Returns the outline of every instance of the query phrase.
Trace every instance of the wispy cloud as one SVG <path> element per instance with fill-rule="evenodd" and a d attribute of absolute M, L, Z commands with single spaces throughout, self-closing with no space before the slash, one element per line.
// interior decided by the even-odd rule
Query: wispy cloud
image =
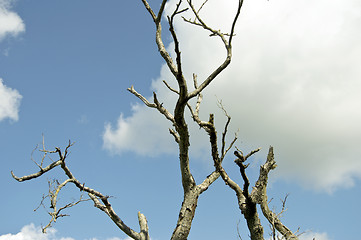
<path fill-rule="evenodd" d="M 25 25 L 23 21 L 17 13 L 11 10 L 11 7 L 13 0 L 0 0 L 0 41 L 1 41 L 7 36 L 16 36 L 21 33 L 25 31 Z"/>
<path fill-rule="evenodd" d="M 270 1 L 257 0 L 245 3 L 237 29 L 237 33 L 233 43 L 234 57 L 230 67 L 205 91 L 204 101 L 201 106 L 201 116 L 206 120 L 209 113 L 215 113 L 219 129 L 222 129 L 224 117 L 216 105 L 216 98 L 221 99 L 232 119 L 232 128 L 229 132 L 236 132 L 239 128 L 240 148 L 248 150 L 259 147 L 264 147 L 263 157 L 269 144 L 274 146 L 278 163 L 277 176 L 300 181 L 304 186 L 331 192 L 338 188 L 353 186 L 355 177 L 361 177 L 361 149 L 358 145 L 361 140 L 361 94 L 361 69 L 358 65 L 361 61 L 361 34 L 358 29 L 361 24 L 360 14 L 355 9 L 361 9 L 361 2 L 353 0 L 334 2 L 324 0 L 291 2 L 286 0 Z M 121 115 L 116 126 L 106 125 L 104 137 L 104 147 L 115 153 L 129 150 L 140 154 L 155 153 L 167 153 L 175 148 L 172 137 L 168 134 L 166 120 L 159 121 L 155 110 L 150 116 L 145 106 L 136 106 L 131 116 L 125 117 Z M 179 36 L 184 64 L 184 75 L 190 79 L 193 72 L 197 74 L 200 82 L 223 60 L 225 54 L 220 41 L 210 37 L 200 29 L 180 21 L 176 26 Z M 217 29 L 227 30 L 235 8 L 231 6 L 238 1 L 229 1 L 230 6 L 216 1 L 208 3 L 204 8 L 205 18 Z M 163 86 L 162 79 L 166 80 L 173 86 L 177 85 L 169 73 L 163 66 L 158 80 L 152 83 L 152 88 L 157 92 L 159 101 L 171 109 L 168 102 L 176 97 Z M 195 151 L 205 152 L 209 147 L 205 134 L 198 134 L 198 128 L 193 126 L 192 146 Z M 173 0 L 167 7 L 168 15 L 172 10 Z M 224 20 L 221 16 L 227 16 Z"/>
<path fill-rule="evenodd" d="M 77 122 L 80 124 L 83 124 L 84 125 L 89 123 L 89 120 L 87 115 L 83 114 L 78 118 Z"/>
<path fill-rule="evenodd" d="M 18 116 L 18 115 L 20 104 L 22 97 L 17 90 L 6 86 L 3 82 L 3 81 L 0 77 L 0 121 L 4 120 L 4 119 L 8 118 L 12 120 L 17 121 L 19 117 Z"/>

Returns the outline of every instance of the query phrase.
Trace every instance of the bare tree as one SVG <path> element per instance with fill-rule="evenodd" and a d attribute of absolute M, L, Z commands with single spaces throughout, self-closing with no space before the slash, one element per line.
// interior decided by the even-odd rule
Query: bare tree
<path fill-rule="evenodd" d="M 179 0 L 170 16 L 167 16 L 169 30 L 174 42 L 175 60 L 165 48 L 162 38 L 162 20 L 167 0 L 163 0 L 158 12 L 154 12 L 146 0 L 141 0 L 155 24 L 156 42 L 159 51 L 178 85 L 176 89 L 171 87 L 169 83 L 164 81 L 165 86 L 177 95 L 177 99 L 172 110 L 166 109 L 159 101 L 155 92 L 153 96 L 153 101 L 151 102 L 139 93 L 132 86 L 127 90 L 137 97 L 147 106 L 156 110 L 172 123 L 174 127 L 168 130 L 174 138 L 179 147 L 179 159 L 183 191 L 183 200 L 176 226 L 170 239 L 175 240 L 184 240 L 188 237 L 195 214 L 199 196 L 209 188 L 211 184 L 221 176 L 223 180 L 236 194 L 239 208 L 246 220 L 251 240 L 264 240 L 264 232 L 257 210 L 257 205 L 259 205 L 265 218 L 270 222 L 274 232 L 278 231 L 285 239 L 298 239 L 280 220 L 277 214 L 269 209 L 266 190 L 269 172 L 276 167 L 272 147 L 270 147 L 266 162 L 260 168 L 260 174 L 251 192 L 249 192 L 250 182 L 246 174 L 246 169 L 249 164 L 244 163 L 254 154 L 261 149 L 256 149 L 245 156 L 237 147 L 233 154 L 237 157 L 235 162 L 239 168 L 243 181 L 243 187 L 239 186 L 236 182 L 231 179 L 222 165 L 225 156 L 233 147 L 237 139 L 237 134 L 227 146 L 226 141 L 227 132 L 231 119 L 221 104 L 227 119 L 221 137 L 221 146 L 219 147 L 213 113 L 206 121 L 200 119 L 199 112 L 202 99 L 202 93 L 230 63 L 232 58 L 232 41 L 235 36 L 234 32 L 243 4 L 243 0 L 239 0 L 235 15 L 228 33 L 224 33 L 207 25 L 200 15 L 201 10 L 208 0 L 204 1 L 197 9 L 191 0 Z M 47 150 L 43 140 L 43 148 L 39 150 L 44 154 L 40 162 L 34 161 L 39 168 L 38 172 L 21 177 L 16 176 L 11 172 L 13 178 L 20 182 L 37 178 L 59 166 L 68 178 L 62 184 L 56 180 L 49 182 L 49 193 L 42 198 L 41 206 L 46 199 L 50 199 L 50 207 L 49 214 L 51 218 L 48 225 L 43 228 L 44 233 L 59 217 L 67 216 L 62 212 L 66 209 L 74 206 L 81 202 L 91 200 L 96 208 L 104 212 L 114 222 L 116 226 L 133 239 L 142 240 L 150 239 L 147 221 L 145 216 L 139 212 L 138 216 L 140 228 L 139 232 L 128 226 L 114 210 L 111 205 L 109 196 L 87 186 L 75 177 L 66 164 L 69 148 L 73 145 L 70 141 L 65 149 L 55 148 L 55 150 Z M 183 74 L 180 44 L 174 26 L 175 19 L 180 17 L 184 11 L 190 11 L 193 15 L 192 20 L 182 17 L 183 21 L 209 32 L 210 36 L 219 38 L 223 43 L 226 54 L 226 58 L 211 74 L 198 84 L 197 74 L 193 74 L 193 86 L 188 86 L 187 81 Z M 189 163 L 190 156 L 189 152 L 190 136 L 187 120 L 185 116 L 186 111 L 190 112 L 193 121 L 209 135 L 211 154 L 215 169 L 203 181 L 197 184 L 192 175 Z M 90 197 L 87 199 L 81 198 L 64 206 L 59 206 L 57 199 L 59 193 L 67 184 L 71 184 Z M 50 163 L 49 165 L 45 165 L 44 160 L 48 154 L 56 154 L 59 159 Z M 195 107 L 191 104 L 190 100 L 196 98 Z"/>

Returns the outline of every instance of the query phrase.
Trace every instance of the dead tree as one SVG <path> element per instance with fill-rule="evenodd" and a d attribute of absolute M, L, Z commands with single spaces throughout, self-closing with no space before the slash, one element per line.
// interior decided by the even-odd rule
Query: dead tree
<path fill-rule="evenodd" d="M 244 183 L 242 188 L 231 180 L 222 166 L 222 162 L 226 155 L 233 147 L 238 137 L 235 137 L 227 147 L 226 144 L 226 135 L 231 118 L 226 114 L 228 118 L 223 131 L 220 149 L 217 140 L 217 133 L 212 113 L 207 121 L 200 120 L 199 111 L 202 100 L 202 92 L 230 64 L 232 56 L 232 41 L 235 35 L 234 30 L 243 5 L 243 0 L 239 0 L 234 18 L 228 33 L 224 33 L 209 26 L 201 17 L 199 13 L 207 0 L 197 9 L 191 0 L 179 0 L 170 16 L 167 16 L 169 30 L 174 42 L 175 60 L 165 48 L 162 38 L 162 21 L 167 0 L 163 0 L 158 12 L 154 12 L 146 0 L 141 0 L 155 24 L 156 42 L 160 54 L 166 63 L 176 82 L 178 88 L 173 88 L 164 80 L 164 85 L 178 97 L 171 112 L 163 106 L 158 99 L 156 93 L 153 94 L 153 101 L 151 102 L 139 93 L 132 86 L 127 90 L 137 97 L 147 106 L 156 110 L 172 123 L 174 128 L 168 130 L 174 138 L 179 147 L 179 159 L 183 192 L 183 200 L 176 226 L 170 239 L 175 240 L 184 240 L 188 237 L 197 206 L 199 196 L 209 188 L 211 184 L 221 176 L 225 183 L 235 191 L 240 209 L 246 220 L 252 240 L 259 240 L 264 239 L 263 232 L 256 206 L 260 204 L 264 217 L 287 239 L 298 239 L 288 228 L 284 226 L 275 214 L 268 207 L 266 188 L 267 184 L 269 171 L 276 167 L 271 146 L 265 165 L 261 166 L 260 175 L 251 193 L 248 191 L 250 183 L 247 177 L 245 161 L 252 155 L 260 149 L 258 149 L 245 156 L 239 149 L 235 150 L 236 162 L 238 166 Z M 109 196 L 87 186 L 75 177 L 66 164 L 69 149 L 72 145 L 71 141 L 63 151 L 59 148 L 51 151 L 46 149 L 43 141 L 43 149 L 39 150 L 45 155 L 40 162 L 35 162 L 39 168 L 38 172 L 21 177 L 16 176 L 11 172 L 13 178 L 20 182 L 37 178 L 57 167 L 62 169 L 68 179 L 60 184 L 57 180 L 49 183 L 49 194 L 43 197 L 42 202 L 46 199 L 50 199 L 50 207 L 49 214 L 51 218 L 48 225 L 43 228 L 44 233 L 58 218 L 65 216 L 63 210 L 72 207 L 83 201 L 92 200 L 95 206 L 109 216 L 116 226 L 131 238 L 138 240 L 150 240 L 147 221 L 145 216 L 139 212 L 138 215 L 140 231 L 138 232 L 129 227 L 114 210 L 111 205 Z M 174 26 L 174 22 L 184 11 L 192 11 L 194 19 L 187 19 L 183 17 L 183 21 L 209 32 L 210 36 L 219 38 L 224 45 L 226 56 L 223 62 L 206 78 L 199 85 L 197 75 L 193 73 L 193 85 L 191 91 L 183 74 L 180 44 Z M 190 157 L 189 151 L 190 137 L 187 120 L 185 116 L 185 111 L 189 111 L 194 122 L 208 133 L 212 158 L 215 168 L 201 183 L 196 183 L 189 165 Z M 80 199 L 59 208 L 57 201 L 58 194 L 67 184 L 72 184 L 77 188 L 88 195 L 90 199 Z M 49 165 L 45 165 L 44 160 L 47 154 L 56 154 L 59 159 L 50 163 Z M 189 100 L 196 98 L 196 103 L 193 107 Z"/>

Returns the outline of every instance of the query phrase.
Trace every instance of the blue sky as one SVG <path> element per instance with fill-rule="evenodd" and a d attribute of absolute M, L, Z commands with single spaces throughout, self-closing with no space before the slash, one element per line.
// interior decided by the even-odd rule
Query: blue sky
<path fill-rule="evenodd" d="M 161 84 L 163 79 L 176 86 L 157 51 L 153 23 L 140 1 L 58 1 L 0 0 L 0 159 L 1 163 L 0 184 L 2 190 L 0 240 L 96 240 L 123 240 L 128 238 L 113 225 L 109 219 L 88 201 L 66 212 L 72 216 L 59 220 L 46 236 L 39 234 L 40 225 L 46 225 L 49 217 L 42 208 L 34 212 L 48 188 L 47 181 L 55 178 L 64 179 L 61 171 L 53 171 L 31 182 L 17 183 L 11 178 L 10 170 L 21 176 L 38 170 L 31 160 L 32 150 L 42 142 L 42 134 L 48 149 L 66 146 L 69 139 L 75 142 L 68 160 L 69 167 L 80 181 L 112 197 L 112 205 L 125 222 L 137 230 L 137 211 L 144 213 L 148 220 L 152 239 L 166 239 L 171 236 L 182 200 L 182 192 L 175 144 L 168 132 L 169 123 L 155 112 L 147 109 L 133 96 L 125 90 L 132 85 L 146 97 L 156 91 L 160 100 L 171 109 L 175 97 Z M 285 0 L 258 1 L 245 1 L 233 44 L 234 56 L 231 65 L 205 93 L 201 114 L 205 119 L 209 113 L 216 113 L 216 122 L 221 130 L 225 120 L 216 103 L 220 98 L 233 119 L 230 132 L 238 132 L 239 138 L 238 147 L 246 151 L 262 147 L 249 170 L 250 180 L 256 179 L 259 165 L 265 160 L 267 147 L 274 145 L 278 167 L 271 175 L 268 191 L 276 210 L 281 208 L 281 200 L 288 192 L 287 210 L 282 220 L 293 230 L 299 227 L 305 232 L 302 239 L 312 239 L 315 235 L 317 240 L 355 239 L 359 236 L 360 216 L 361 138 L 361 70 L 359 66 L 361 55 L 361 4 L 354 0 L 331 2 L 324 0 L 289 1 Z M 219 179 L 200 198 L 189 239 L 236 239 L 238 220 L 243 239 L 247 239 L 247 231 L 237 206 L 235 194 Z M 201 80 L 223 59 L 225 53 L 220 42 L 194 27 L 179 21 L 175 24 L 179 35 L 184 62 L 185 75 L 188 79 L 196 72 Z M 190 122 L 191 133 L 191 165 L 196 181 L 200 181 L 213 170 L 206 135 Z M 204 9 L 204 17 L 213 27 L 227 30 L 234 11 L 235 0 L 230 0 L 225 4 L 210 1 Z M 231 155 L 224 162 L 225 169 L 237 180 L 239 175 Z M 62 201 L 77 198 L 80 193 L 70 187 L 63 192 Z M 172 48 L 170 37 L 165 32 L 164 41 Z M 174 1 L 170 1 L 165 12 L 171 13 Z M 152 7 L 158 9 L 159 1 L 149 1 Z M 41 154 L 35 151 L 32 157 L 40 160 Z"/>

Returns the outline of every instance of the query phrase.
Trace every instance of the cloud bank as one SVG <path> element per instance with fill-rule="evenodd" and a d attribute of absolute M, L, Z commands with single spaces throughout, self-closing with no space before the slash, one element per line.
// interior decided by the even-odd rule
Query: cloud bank
<path fill-rule="evenodd" d="M 17 13 L 11 11 L 11 5 L 13 1 L 14 0 L 0 0 L 0 41 L 1 41 L 7 36 L 16 36 L 21 33 L 25 31 L 25 25 L 22 20 Z"/>
<path fill-rule="evenodd" d="M 19 117 L 18 116 L 20 104 L 22 97 L 17 90 L 10 88 L 3 84 L 3 81 L 0 77 L 0 121 L 4 120 L 4 119 L 8 118 L 12 120 L 17 121 Z"/>
<path fill-rule="evenodd" d="M 233 58 L 230 67 L 217 78 L 204 93 L 204 101 L 201 106 L 201 116 L 206 120 L 209 113 L 215 113 L 219 131 L 223 130 L 224 117 L 217 107 L 216 98 L 221 99 L 228 112 L 232 117 L 232 128 L 229 132 L 236 132 L 238 128 L 240 140 L 238 146 L 246 150 L 263 147 L 263 157 L 269 145 L 274 145 L 278 164 L 275 176 L 300 182 L 304 186 L 330 192 L 338 188 L 353 186 L 355 178 L 361 178 L 361 149 L 358 145 L 361 141 L 361 80 L 361 69 L 358 65 L 361 61 L 361 33 L 358 29 L 361 24 L 361 14 L 354 9 L 361 9 L 361 2 L 354 0 L 347 0 L 340 2 L 332 2 L 324 0 L 313 0 L 296 1 L 278 0 L 274 1 L 256 0 L 245 2 L 236 31 L 236 36 L 233 43 Z M 168 153 L 177 149 L 167 130 L 171 126 L 154 111 L 150 111 L 141 105 L 136 105 L 131 116 L 120 116 L 116 126 L 106 125 L 104 135 L 104 147 L 114 153 L 132 151 L 143 155 Z M 179 21 L 176 25 L 183 58 L 184 75 L 191 80 L 192 73 L 196 73 L 200 83 L 224 59 L 225 52 L 220 41 L 199 29 Z M 204 19 L 216 29 L 228 30 L 238 1 L 228 0 L 226 5 L 224 2 L 211 1 L 202 9 Z M 169 109 L 173 109 L 169 103 L 176 98 L 174 94 L 169 92 L 161 81 L 165 79 L 171 85 L 175 87 L 176 83 L 163 65 L 158 79 L 152 83 L 151 88 L 157 92 L 158 98 Z M 192 139 L 191 146 L 194 151 L 208 154 L 209 144 L 205 135 L 200 133 L 197 127 L 192 127 Z M 171 14 L 175 1 L 171 1 L 167 8 L 167 14 Z"/>

